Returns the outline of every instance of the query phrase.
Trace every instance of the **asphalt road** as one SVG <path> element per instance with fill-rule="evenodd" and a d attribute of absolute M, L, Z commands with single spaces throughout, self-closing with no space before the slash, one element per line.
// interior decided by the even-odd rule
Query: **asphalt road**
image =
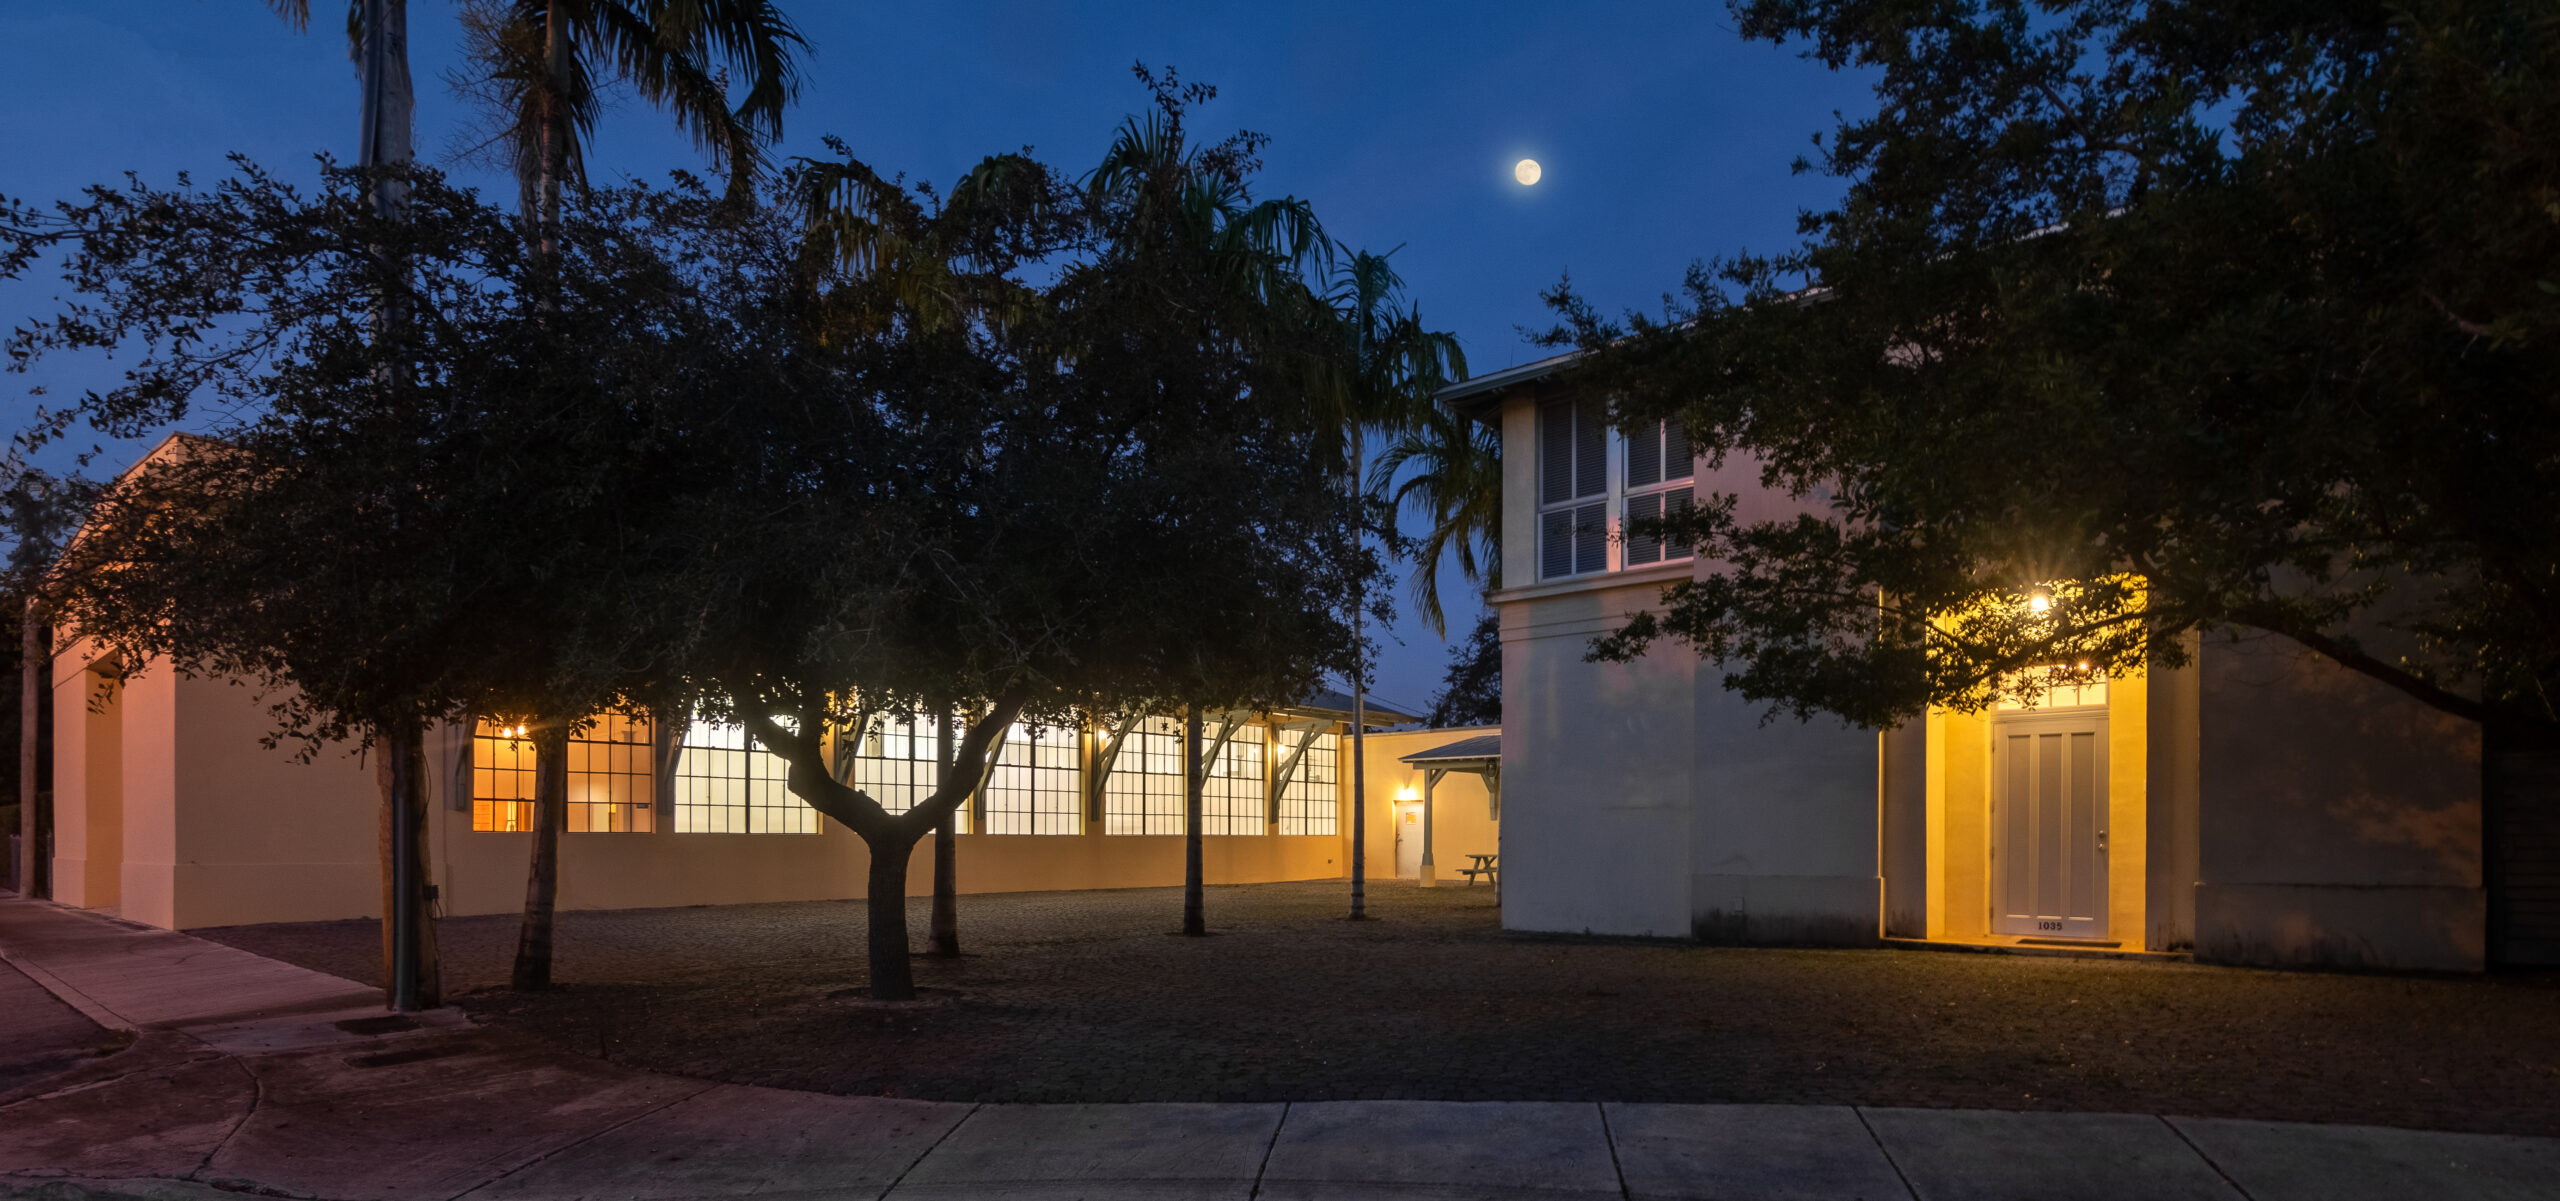
<path fill-rule="evenodd" d="M 0 961 L 0 1095 L 61 1071 L 91 1057 L 120 1048 L 128 1039 L 100 1027 L 4 961 Z"/>

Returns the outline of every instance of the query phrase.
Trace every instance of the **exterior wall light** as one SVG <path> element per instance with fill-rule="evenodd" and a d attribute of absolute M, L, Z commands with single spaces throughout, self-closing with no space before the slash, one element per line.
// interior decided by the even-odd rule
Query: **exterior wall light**
<path fill-rule="evenodd" d="M 1401 787 L 1394 796 L 1397 801 L 1415 801 L 1420 799 L 1419 793 L 1410 783 Z"/>

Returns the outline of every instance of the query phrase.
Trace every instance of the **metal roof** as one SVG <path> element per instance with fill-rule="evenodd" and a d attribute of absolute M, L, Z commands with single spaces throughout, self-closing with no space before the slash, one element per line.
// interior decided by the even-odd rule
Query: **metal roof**
<path fill-rule="evenodd" d="M 1501 753 L 1501 736 L 1497 733 L 1474 736 L 1401 757 L 1402 762 L 1420 765 L 1431 765 L 1465 761 L 1499 760 Z"/>
<path fill-rule="evenodd" d="M 1282 712 L 1338 717 L 1347 720 L 1352 716 L 1353 699 L 1349 694 L 1331 690 L 1317 690 L 1296 703 L 1282 707 Z M 1406 711 L 1404 706 L 1385 701 L 1373 694 L 1365 698 L 1365 717 L 1370 725 L 1390 725 L 1422 722 L 1427 719 L 1422 715 Z"/>
<path fill-rule="evenodd" d="M 1435 395 L 1440 402 L 1462 412 L 1479 409 L 1494 394 L 1514 386 L 1543 378 L 1568 365 L 1583 354 L 1577 350 L 1484 374 L 1442 388 Z"/>

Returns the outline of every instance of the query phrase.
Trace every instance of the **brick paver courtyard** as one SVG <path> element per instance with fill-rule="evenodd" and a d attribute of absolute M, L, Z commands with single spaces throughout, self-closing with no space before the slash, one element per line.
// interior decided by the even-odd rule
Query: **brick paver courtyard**
<path fill-rule="evenodd" d="M 618 1063 L 705 1078 L 840 1093 L 964 1100 L 1088 1101 L 1412 1098 L 1836 1103 L 2172 1113 L 2361 1123 L 2541 1135 L 2560 1134 L 2560 973 L 2443 977 L 2274 972 L 2191 965 L 1900 951 L 1783 950 L 1532 937 L 1502 932 L 1489 890 L 1372 885 L 1374 923 L 1341 922 L 1345 885 L 1326 882 L 1210 889 L 1210 939 L 1176 938 L 1180 893 L 1163 889 L 962 897 L 964 960 L 917 962 L 928 1004 L 883 1009 L 863 1002 L 862 901 L 561 914 L 557 991 L 526 997 L 503 991 L 516 923 L 511 915 L 445 921 L 448 974 L 476 1014 Z M 376 974 L 378 926 L 341 922 L 199 930 L 216 940 L 370 984 Z"/>

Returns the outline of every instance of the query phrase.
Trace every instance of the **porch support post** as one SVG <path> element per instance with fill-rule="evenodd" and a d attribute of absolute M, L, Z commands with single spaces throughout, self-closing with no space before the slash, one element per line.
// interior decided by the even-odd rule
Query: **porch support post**
<path fill-rule="evenodd" d="M 1434 790 L 1437 782 L 1445 773 L 1445 769 L 1427 768 L 1424 773 L 1424 786 L 1422 804 L 1422 833 L 1419 883 L 1421 887 L 1436 887 L 1435 864 L 1433 848 L 1434 818 Z"/>

